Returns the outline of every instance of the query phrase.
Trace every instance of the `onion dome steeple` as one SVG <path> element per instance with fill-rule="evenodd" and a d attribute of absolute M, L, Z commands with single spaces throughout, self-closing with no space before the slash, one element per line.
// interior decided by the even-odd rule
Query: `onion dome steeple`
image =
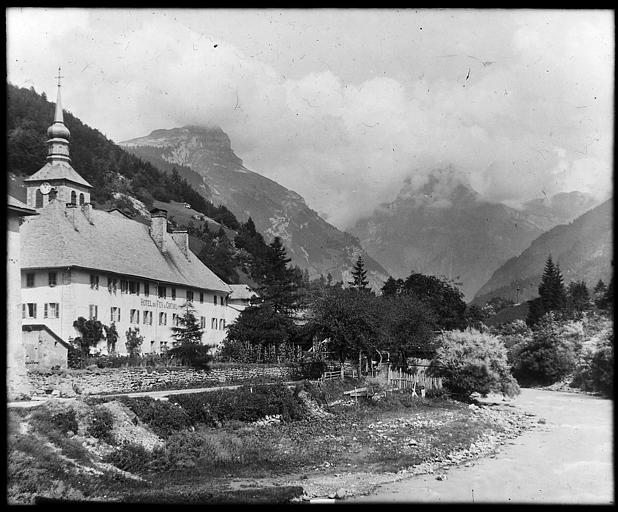
<path fill-rule="evenodd" d="M 63 78 L 60 74 L 60 68 L 58 68 L 58 88 L 55 114 L 53 124 L 48 128 L 47 133 L 49 140 L 47 141 L 48 147 L 47 161 L 59 160 L 70 161 L 69 152 L 69 144 L 70 132 L 64 124 L 61 97 L 61 86 L 60 79 Z"/>

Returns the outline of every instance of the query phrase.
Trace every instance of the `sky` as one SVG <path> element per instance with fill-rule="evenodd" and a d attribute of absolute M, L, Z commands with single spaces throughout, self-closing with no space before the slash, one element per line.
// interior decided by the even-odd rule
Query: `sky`
<path fill-rule="evenodd" d="M 55 100 L 57 67 L 62 66 L 63 107 L 116 142 L 146 135 L 156 129 L 191 125 L 220 126 L 230 137 L 233 149 L 247 167 L 303 195 L 308 205 L 337 227 L 347 229 L 360 217 L 369 216 L 380 203 L 393 201 L 406 181 L 420 188 L 432 173 L 445 170 L 480 193 L 478 198 L 517 207 L 527 200 L 575 190 L 590 193 L 601 201 L 612 194 L 614 91 L 614 12 L 608 10 L 443 9 L 120 9 L 8 8 L 7 13 L 7 80 L 16 86 L 31 87 Z"/>

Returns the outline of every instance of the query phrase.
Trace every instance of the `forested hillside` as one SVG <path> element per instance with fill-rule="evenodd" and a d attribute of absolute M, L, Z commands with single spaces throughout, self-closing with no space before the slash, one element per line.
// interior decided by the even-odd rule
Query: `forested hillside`
<path fill-rule="evenodd" d="M 151 207 L 154 199 L 166 202 L 172 200 L 189 202 L 196 210 L 233 229 L 238 229 L 239 223 L 233 214 L 225 207 L 208 201 L 192 187 L 197 175 L 189 168 L 179 165 L 163 171 L 125 151 L 97 130 L 86 125 L 70 113 L 65 111 L 64 120 L 71 133 L 70 153 L 72 166 L 83 177 L 93 185 L 92 200 L 96 203 L 105 203 L 113 199 L 113 192 L 129 194 L 143 202 L 147 207 Z M 53 119 L 55 104 L 48 101 L 45 94 L 39 94 L 33 89 L 19 88 L 8 83 L 7 128 L 8 171 L 19 177 L 30 176 L 44 165 L 47 154 L 46 142 L 47 138 L 46 132 Z M 200 178 L 200 186 L 205 186 Z"/>
<path fill-rule="evenodd" d="M 70 155 L 73 168 L 93 186 L 92 200 L 96 207 L 116 207 L 137 220 L 148 222 L 147 210 L 155 206 L 164 208 L 172 202 L 190 203 L 192 213 L 200 213 L 220 224 L 218 230 L 208 229 L 208 223 L 181 219 L 170 215 L 172 225 L 189 229 L 193 248 L 197 247 L 198 257 L 220 277 L 230 283 L 244 282 L 269 254 L 269 247 L 255 228 L 251 220 L 241 224 L 224 205 L 216 205 L 204 198 L 194 187 L 208 187 L 191 168 L 180 165 L 169 166 L 161 170 L 122 149 L 97 130 L 86 125 L 65 110 L 64 120 L 71 133 Z M 45 164 L 47 153 L 47 130 L 53 119 L 55 104 L 49 102 L 44 94 L 39 94 L 33 89 L 19 88 L 8 83 L 7 129 L 8 177 L 11 192 L 25 200 L 25 193 L 20 194 L 21 180 L 39 170 Z M 299 279 L 303 274 L 297 271 Z"/>

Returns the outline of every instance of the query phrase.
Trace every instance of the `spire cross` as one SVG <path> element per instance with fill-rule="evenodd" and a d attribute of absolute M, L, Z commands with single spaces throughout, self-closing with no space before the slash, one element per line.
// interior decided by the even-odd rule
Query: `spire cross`
<path fill-rule="evenodd" d="M 60 80 L 65 77 L 63 76 L 61 76 L 61 67 L 59 67 L 58 70 L 58 76 L 53 78 L 57 78 L 58 80 L 58 87 L 62 86 L 61 85 Z"/>

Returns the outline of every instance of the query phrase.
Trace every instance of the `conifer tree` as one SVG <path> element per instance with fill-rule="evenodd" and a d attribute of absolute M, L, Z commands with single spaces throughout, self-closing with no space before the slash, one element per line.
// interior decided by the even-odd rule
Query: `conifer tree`
<path fill-rule="evenodd" d="M 178 321 L 179 325 L 171 328 L 173 337 L 181 344 L 201 344 L 203 329 L 200 328 L 198 321 L 195 315 L 195 311 L 189 302 L 186 302 L 184 306 L 185 310 L 184 315 L 178 317 Z"/>
<path fill-rule="evenodd" d="M 357 260 L 352 271 L 352 276 L 353 280 L 348 282 L 351 287 L 360 290 L 369 290 L 368 285 L 369 283 L 367 279 L 367 272 L 364 267 L 363 257 L 359 255 Z"/>
<path fill-rule="evenodd" d="M 603 280 L 599 279 L 599 280 L 595 286 L 593 292 L 593 299 L 595 306 L 599 307 L 607 291 L 607 287 L 603 281 Z"/>
<path fill-rule="evenodd" d="M 549 255 L 546 261 L 540 285 L 538 286 L 539 297 L 529 301 L 529 310 L 526 322 L 530 325 L 536 324 L 542 316 L 551 311 L 556 312 L 562 312 L 566 308 L 567 302 L 567 295 L 562 275 L 559 266 L 553 262 L 551 255 Z"/>

